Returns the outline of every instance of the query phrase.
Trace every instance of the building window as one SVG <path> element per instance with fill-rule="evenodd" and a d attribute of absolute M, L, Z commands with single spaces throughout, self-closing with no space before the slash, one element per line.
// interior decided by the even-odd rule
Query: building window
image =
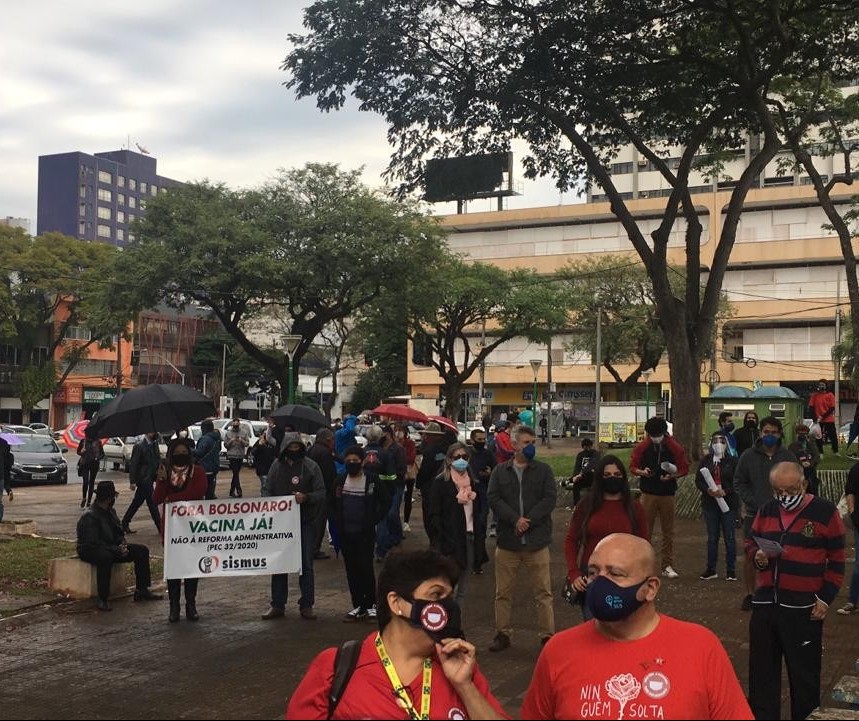
<path fill-rule="evenodd" d="M 143 210 L 146 208 L 146 201 L 145 199 L 141 199 L 139 202 L 139 207 L 142 211 Z"/>
<path fill-rule="evenodd" d="M 130 178 L 128 180 L 128 186 L 130 190 L 137 190 L 137 183 L 136 179 Z"/>
<path fill-rule="evenodd" d="M 98 173 L 98 178 L 99 182 L 108 184 L 112 184 L 113 180 L 112 174 L 110 172 L 99 170 Z"/>
<path fill-rule="evenodd" d="M 16 346 L 9 344 L 0 344 L 0 365 L 11 366 L 18 366 L 18 349 Z"/>
<path fill-rule="evenodd" d="M 117 193 L 117 201 L 118 205 L 125 205 L 126 203 L 126 198 L 125 194 L 121 193 Z"/>
<path fill-rule="evenodd" d="M 631 173 L 633 170 L 633 162 L 623 162 L 621 163 L 615 163 L 611 165 L 611 173 L 614 175 Z"/>
<path fill-rule="evenodd" d="M 79 234 L 80 236 L 84 236 L 86 232 L 86 223 L 83 221 L 79 221 Z"/>
<path fill-rule="evenodd" d="M 87 193 L 86 186 L 85 184 L 81 184 L 79 187 L 79 197 L 82 198 L 86 198 Z"/>
<path fill-rule="evenodd" d="M 99 219 L 110 220 L 112 216 L 112 213 L 110 208 L 99 206 L 97 210 L 97 215 Z"/>
<path fill-rule="evenodd" d="M 119 187 L 125 187 L 126 183 L 126 180 L 125 176 L 119 175 L 117 178 L 117 183 Z"/>
<path fill-rule="evenodd" d="M 167 188 L 165 187 L 161 187 L 159 192 L 162 194 L 164 194 L 167 192 Z"/>
<path fill-rule="evenodd" d="M 150 185 L 150 195 L 154 197 L 155 196 L 156 196 L 158 192 L 158 187 L 153 184 L 154 185 Z"/>
<path fill-rule="evenodd" d="M 125 238 L 125 232 L 122 228 L 117 228 L 117 240 L 123 242 L 124 242 Z"/>
<path fill-rule="evenodd" d="M 128 242 L 133 242 L 137 239 L 136 238 L 135 234 L 129 232 L 128 235 Z"/>
<path fill-rule="evenodd" d="M 79 206 L 79 216 L 81 217 L 85 217 L 86 213 L 86 203 L 80 203 Z"/>
<path fill-rule="evenodd" d="M 133 196 L 128 196 L 128 207 L 131 208 L 136 208 L 137 206 L 137 202 L 135 197 Z"/>
<path fill-rule="evenodd" d="M 121 223 L 125 223 L 125 212 L 121 211 L 117 211 L 117 222 Z"/>
<path fill-rule="evenodd" d="M 31 356 L 31 362 L 36 365 L 42 365 L 47 362 L 49 357 L 48 348 L 43 346 L 38 346 L 32 349 Z"/>
<path fill-rule="evenodd" d="M 65 338 L 69 340 L 80 340 L 87 341 L 91 339 L 91 332 L 87 327 L 74 325 L 75 326 L 67 326 L 66 329 Z"/>
<path fill-rule="evenodd" d="M 794 179 L 792 175 L 787 175 L 783 176 L 777 176 L 765 178 L 764 183 L 764 187 L 785 186 L 789 186 L 794 184 Z"/>
<path fill-rule="evenodd" d="M 134 222 L 136 218 L 136 215 L 133 213 L 129 213 L 128 216 L 128 223 L 130 224 Z"/>
<path fill-rule="evenodd" d="M 147 182 L 141 180 L 139 189 L 141 193 L 145 193 L 144 194 L 148 192 L 148 186 Z"/>
<path fill-rule="evenodd" d="M 97 225 L 97 235 L 102 238 L 111 238 L 111 230 L 110 226 L 102 224 Z"/>
<path fill-rule="evenodd" d="M 98 199 L 102 201 L 108 202 L 112 202 L 113 196 L 112 191 L 105 189 L 99 188 L 98 193 Z"/>

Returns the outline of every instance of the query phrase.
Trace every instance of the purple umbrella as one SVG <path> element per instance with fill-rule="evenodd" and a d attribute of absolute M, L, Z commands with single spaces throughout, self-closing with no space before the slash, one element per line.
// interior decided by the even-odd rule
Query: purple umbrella
<path fill-rule="evenodd" d="M 0 432 L 0 437 L 4 440 L 11 446 L 23 445 L 26 442 L 17 435 L 10 432 Z"/>

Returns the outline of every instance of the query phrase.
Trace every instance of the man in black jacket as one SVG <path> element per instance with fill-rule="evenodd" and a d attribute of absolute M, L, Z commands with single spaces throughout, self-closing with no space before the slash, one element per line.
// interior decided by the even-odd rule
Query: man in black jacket
<path fill-rule="evenodd" d="M 154 483 L 160 461 L 160 452 L 158 444 L 158 433 L 153 432 L 145 434 L 143 438 L 134 445 L 129 466 L 129 478 L 131 487 L 135 492 L 134 498 L 125 513 L 122 520 L 122 528 L 125 534 L 136 533 L 130 529 L 130 523 L 140 506 L 146 503 L 149 511 L 158 533 L 161 534 L 161 521 L 159 511 L 153 500 Z"/>
<path fill-rule="evenodd" d="M 112 611 L 108 600 L 110 589 L 112 564 L 132 562 L 135 568 L 136 589 L 134 593 L 134 601 L 160 600 L 163 596 L 152 593 L 149 588 L 151 577 L 149 562 L 149 549 L 144 545 L 127 543 L 118 517 L 114 509 L 117 494 L 113 481 L 102 481 L 97 484 L 94 503 L 80 518 L 77 525 L 77 552 L 80 559 L 97 567 L 98 609 L 104 611 Z"/>
<path fill-rule="evenodd" d="M 325 534 L 326 523 L 334 510 L 334 490 L 337 473 L 335 464 L 334 449 L 334 432 L 329 428 L 319 428 L 316 433 L 314 443 L 308 451 L 307 456 L 319 466 L 325 488 L 325 502 L 319 505 L 315 521 L 316 535 L 314 549 L 314 560 L 324 560 L 331 557 L 320 548 Z"/>
<path fill-rule="evenodd" d="M 442 471 L 448 446 L 446 442 L 445 433 L 437 422 L 433 422 L 427 424 L 421 432 L 422 440 L 420 452 L 422 458 L 416 479 L 415 485 L 421 494 L 422 517 L 425 529 L 431 545 L 434 543 L 428 521 L 430 516 L 429 500 L 431 487 L 435 478 Z"/>

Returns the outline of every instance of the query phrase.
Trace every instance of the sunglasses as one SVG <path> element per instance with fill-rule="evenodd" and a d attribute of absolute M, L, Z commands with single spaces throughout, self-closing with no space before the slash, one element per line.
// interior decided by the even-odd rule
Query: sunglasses
<path fill-rule="evenodd" d="M 452 456 L 452 460 L 460 460 L 458 459 L 468 460 L 468 456 L 459 454 L 457 455 Z"/>

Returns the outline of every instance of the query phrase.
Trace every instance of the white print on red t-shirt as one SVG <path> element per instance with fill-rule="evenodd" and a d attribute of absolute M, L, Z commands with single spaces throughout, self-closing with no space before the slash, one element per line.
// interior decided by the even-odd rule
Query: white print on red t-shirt
<path fill-rule="evenodd" d="M 636 702 L 642 691 L 652 699 L 658 700 L 666 697 L 670 690 L 670 681 L 662 672 L 651 672 L 646 675 L 642 684 L 632 673 L 614 675 L 603 684 L 588 684 L 582 687 L 580 697 L 582 702 L 579 713 L 580 717 L 584 719 L 592 718 L 599 719 L 616 718 L 620 721 L 624 719 L 665 719 L 664 710 L 661 704 Z M 610 699 L 617 701 L 620 707 L 616 712 Z M 608 697 L 604 699 L 603 690 Z"/>
<path fill-rule="evenodd" d="M 448 714 L 448 718 L 451 721 L 464 721 L 468 718 L 465 712 L 457 707 L 452 707 Z"/>

